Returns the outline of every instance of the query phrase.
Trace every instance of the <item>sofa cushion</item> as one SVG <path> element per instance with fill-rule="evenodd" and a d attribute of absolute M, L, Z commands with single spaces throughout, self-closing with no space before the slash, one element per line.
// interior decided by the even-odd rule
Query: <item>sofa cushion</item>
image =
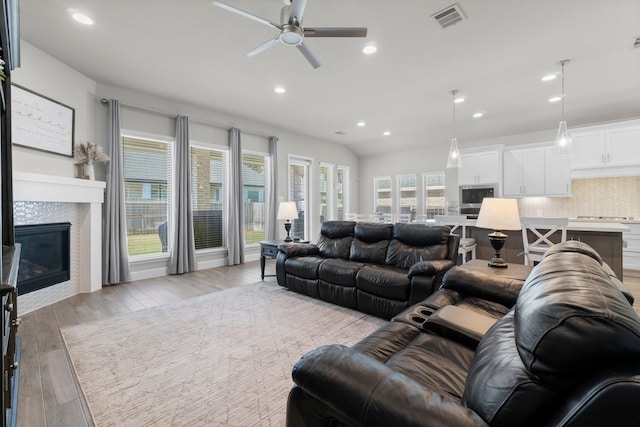
<path fill-rule="evenodd" d="M 376 264 L 384 264 L 388 245 L 393 233 L 393 224 L 357 223 L 354 229 L 354 238 L 351 244 L 350 253 L 350 260 Z"/>
<path fill-rule="evenodd" d="M 317 245 L 320 255 L 327 258 L 337 258 L 348 259 L 354 231 L 355 222 L 349 221 L 326 221 L 321 224 L 321 232 Z"/>
<path fill-rule="evenodd" d="M 375 264 L 384 264 L 386 257 L 389 242 L 388 240 L 371 243 L 359 240 L 357 237 L 352 240 L 350 251 L 350 259 L 353 261 L 358 261 Z"/>
<path fill-rule="evenodd" d="M 555 393 L 544 387 L 529 373 L 519 357 L 514 338 L 514 314 L 513 309 L 492 327 L 480 342 L 477 348 L 468 373 L 462 403 L 477 413 L 491 426 L 506 426 L 523 425 L 523 420 L 527 420 L 527 425 L 544 425 L 544 418 L 550 414 L 560 399 Z"/>
<path fill-rule="evenodd" d="M 326 259 L 318 256 L 304 256 L 302 257 L 298 257 L 286 259 L 285 264 L 285 270 L 288 274 L 307 279 L 318 279 L 318 271 L 320 264 Z"/>
<path fill-rule="evenodd" d="M 446 258 L 448 248 L 446 242 L 442 244 L 436 244 L 429 246 L 414 246 L 408 245 L 398 240 L 394 239 L 389 244 L 387 251 L 385 262 L 387 265 L 408 270 L 411 266 L 420 261 L 431 260 L 441 260 Z"/>
<path fill-rule="evenodd" d="M 450 232 L 449 227 L 443 226 L 432 226 L 424 224 L 406 223 L 397 223 L 394 227 L 394 231 L 393 238 L 389 244 L 385 263 L 399 268 L 408 269 L 414 264 L 420 261 L 446 259 L 448 251 L 448 240 Z"/>
<path fill-rule="evenodd" d="M 394 230 L 394 224 L 372 223 L 361 222 L 356 224 L 354 228 L 354 237 L 364 242 L 371 243 L 382 241 L 388 241 L 392 239 Z"/>
<path fill-rule="evenodd" d="M 550 387 L 557 389 L 569 387 L 582 380 L 585 373 L 595 372 L 603 366 L 618 366 L 640 360 L 640 320 L 629 303 L 597 260 L 583 247 L 578 247 L 574 253 L 568 251 L 566 246 L 550 249 L 552 253 L 546 256 L 534 269 L 523 286 L 515 307 L 515 338 L 519 354 L 528 369 Z"/>
<path fill-rule="evenodd" d="M 365 265 L 362 263 L 356 262 L 338 258 L 331 258 L 326 260 L 319 266 L 318 275 L 319 278 L 327 282 L 339 285 L 352 287 L 356 287 L 356 273 Z"/>
<path fill-rule="evenodd" d="M 407 270 L 387 266 L 371 265 L 366 265 L 359 270 L 356 276 L 356 284 L 359 289 L 373 295 L 403 301 L 407 301 L 409 297 L 410 280 L 407 274 Z"/>

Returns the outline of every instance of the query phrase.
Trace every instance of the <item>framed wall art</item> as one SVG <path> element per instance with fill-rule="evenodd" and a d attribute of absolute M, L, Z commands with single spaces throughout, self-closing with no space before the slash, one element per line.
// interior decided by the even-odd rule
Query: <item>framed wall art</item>
<path fill-rule="evenodd" d="M 12 140 L 13 144 L 65 156 L 73 157 L 74 151 L 74 137 L 75 109 L 52 99 L 20 86 L 13 84 L 11 94 L 11 106 Z"/>

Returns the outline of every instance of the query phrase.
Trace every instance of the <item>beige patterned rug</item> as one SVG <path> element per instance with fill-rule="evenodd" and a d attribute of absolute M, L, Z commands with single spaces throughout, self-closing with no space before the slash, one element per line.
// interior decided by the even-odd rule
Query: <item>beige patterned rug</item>
<path fill-rule="evenodd" d="M 284 426 L 287 395 L 292 385 L 291 368 L 301 355 L 321 345 L 331 343 L 353 344 L 383 324 L 383 320 L 288 291 L 274 283 L 256 283 L 214 293 L 174 304 L 151 308 L 102 321 L 65 328 L 61 332 L 96 426 L 154 426 L 159 425 L 204 426 Z"/>

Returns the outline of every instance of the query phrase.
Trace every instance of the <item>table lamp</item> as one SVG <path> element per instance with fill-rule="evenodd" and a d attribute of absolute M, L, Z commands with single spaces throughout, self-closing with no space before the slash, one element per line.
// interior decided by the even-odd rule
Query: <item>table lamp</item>
<path fill-rule="evenodd" d="M 494 198 L 484 198 L 480 210 L 475 226 L 482 228 L 492 229 L 495 231 L 488 235 L 491 244 L 494 250 L 494 257 L 488 262 L 489 267 L 504 268 L 508 267 L 507 263 L 501 258 L 500 251 L 504 245 L 507 235 L 501 232 L 504 230 L 520 230 L 521 226 L 517 201 L 516 199 Z"/>
<path fill-rule="evenodd" d="M 284 241 L 286 242 L 290 242 L 293 240 L 290 236 L 290 231 L 292 226 L 291 219 L 298 219 L 298 214 L 295 202 L 280 202 L 277 217 L 278 220 L 285 220 L 284 224 L 287 235 Z"/>

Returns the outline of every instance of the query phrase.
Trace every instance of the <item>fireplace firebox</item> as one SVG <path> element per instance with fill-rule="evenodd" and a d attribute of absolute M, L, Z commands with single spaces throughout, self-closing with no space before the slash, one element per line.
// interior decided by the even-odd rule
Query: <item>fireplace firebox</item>
<path fill-rule="evenodd" d="M 70 280 L 70 222 L 60 223 L 21 225 L 15 225 L 15 241 L 21 244 L 21 256 L 17 282 L 18 295 L 21 295 Z"/>

